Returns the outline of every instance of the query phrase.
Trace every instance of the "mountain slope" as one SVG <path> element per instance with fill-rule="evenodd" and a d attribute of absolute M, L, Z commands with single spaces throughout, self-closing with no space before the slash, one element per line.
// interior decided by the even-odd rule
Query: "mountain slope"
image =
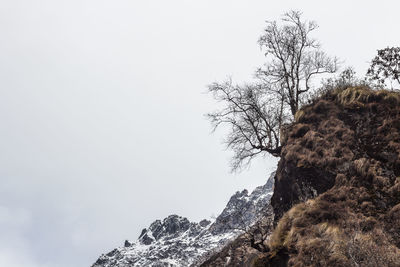
<path fill-rule="evenodd" d="M 258 253 L 252 250 L 255 246 L 241 235 L 205 261 L 201 266 L 322 266 L 375 266 L 400 267 L 400 93 L 391 91 L 378 91 L 362 86 L 329 90 L 296 113 L 296 122 L 286 126 L 283 132 L 282 151 L 275 178 L 274 192 L 271 201 L 275 216 L 274 229 L 268 224 L 264 226 L 264 232 L 271 235 L 262 239 L 264 245 L 257 247 Z M 260 228 L 254 228 L 247 232 L 248 237 L 256 235 Z"/>
<path fill-rule="evenodd" d="M 133 242 L 125 241 L 124 246 L 115 249 L 108 253 L 103 255 L 94 263 L 92 267 L 116 267 L 139 266 L 183 266 L 196 265 L 231 240 L 243 232 L 248 226 L 253 224 L 268 207 L 272 193 L 274 175 L 271 175 L 266 184 L 258 187 L 250 194 L 245 189 L 241 192 L 236 192 L 230 199 L 225 208 L 213 223 L 207 220 L 203 220 L 198 223 L 191 222 L 186 218 L 175 215 L 171 215 L 163 220 L 157 220 L 150 225 L 148 229 L 144 229 L 138 239 Z"/>
<path fill-rule="evenodd" d="M 297 116 L 297 122 L 290 127 L 277 172 L 274 195 L 271 200 L 276 216 L 277 226 L 270 238 L 270 252 L 264 257 L 262 266 L 311 266 L 400 266 L 400 122 L 400 93 L 382 90 L 378 91 L 365 87 L 351 87 L 329 91 L 310 105 L 303 108 Z"/>

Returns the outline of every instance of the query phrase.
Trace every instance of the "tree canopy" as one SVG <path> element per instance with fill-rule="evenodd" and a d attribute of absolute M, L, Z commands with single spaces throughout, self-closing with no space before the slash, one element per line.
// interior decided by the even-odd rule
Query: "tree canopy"
<path fill-rule="evenodd" d="M 367 72 L 367 76 L 372 80 L 377 82 L 378 85 L 385 86 L 388 80 L 393 90 L 394 86 L 393 82 L 400 86 L 400 47 L 392 47 L 390 48 L 388 47 L 383 49 L 378 50 L 377 54 L 372 61 L 370 67 Z"/>

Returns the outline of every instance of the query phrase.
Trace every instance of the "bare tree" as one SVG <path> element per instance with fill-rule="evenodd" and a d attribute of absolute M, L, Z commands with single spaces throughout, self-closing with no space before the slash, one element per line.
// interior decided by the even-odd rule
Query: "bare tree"
<path fill-rule="evenodd" d="M 367 72 L 367 76 L 372 80 L 377 82 L 378 85 L 385 86 L 388 79 L 391 84 L 391 88 L 394 89 L 392 81 L 397 82 L 398 85 L 400 85 L 400 47 L 395 47 L 389 48 L 389 47 L 384 49 L 378 50 L 377 56 L 372 60 L 371 65 Z"/>
<path fill-rule="evenodd" d="M 317 29 L 317 24 L 313 21 L 306 21 L 301 20 L 302 13 L 298 11 L 291 11 L 284 14 L 282 19 L 283 25 L 279 25 L 276 21 L 267 21 L 267 26 L 259 40 L 260 46 L 265 50 L 265 54 L 267 61 L 265 65 L 257 71 L 257 77 L 269 85 L 269 88 L 273 89 L 280 99 L 283 99 L 285 103 L 290 107 L 291 114 L 294 116 L 302 103 L 302 95 L 313 89 L 312 84 L 312 80 L 315 76 L 326 73 L 333 73 L 337 71 L 338 66 L 338 62 L 337 58 L 332 58 L 328 56 L 320 49 L 320 45 L 318 41 L 310 37 L 311 32 Z"/>
<path fill-rule="evenodd" d="M 320 48 L 320 44 L 314 39 L 309 34 L 317 28 L 316 22 L 301 21 L 301 13 L 297 11 L 291 11 L 283 15 L 282 26 L 275 21 L 267 22 L 267 26 L 259 40 L 259 44 L 265 50 L 266 64 L 256 72 L 257 82 L 253 84 L 248 84 L 241 86 L 232 84 L 232 80 L 222 83 L 214 83 L 209 86 L 209 90 L 217 101 L 223 102 L 224 108 L 208 115 L 215 129 L 222 124 L 227 124 L 232 128 L 226 140 L 227 147 L 234 151 L 234 156 L 232 162 L 232 170 L 237 170 L 246 165 L 257 155 L 268 153 L 274 156 L 280 156 L 281 149 L 280 138 L 280 132 L 284 124 L 290 122 L 306 98 L 305 96 L 313 90 L 312 80 L 316 75 L 336 72 L 338 65 L 338 60 L 327 56 Z"/>

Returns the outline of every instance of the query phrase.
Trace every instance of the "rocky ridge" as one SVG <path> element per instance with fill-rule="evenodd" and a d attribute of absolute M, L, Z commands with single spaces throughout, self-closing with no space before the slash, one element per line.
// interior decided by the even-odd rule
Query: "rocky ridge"
<path fill-rule="evenodd" d="M 224 209 L 214 222 L 207 220 L 203 220 L 198 223 L 191 222 L 186 218 L 176 215 L 171 215 L 163 220 L 155 220 L 146 230 L 144 228 L 137 241 L 125 241 L 124 246 L 115 249 L 110 252 L 99 257 L 99 258 L 91 267 L 118 267 L 139 266 L 168 267 L 198 265 L 204 260 L 217 251 L 230 241 L 245 231 L 249 225 L 254 224 L 269 206 L 270 199 L 273 191 L 274 178 L 274 172 L 265 185 L 257 187 L 251 194 L 246 190 L 236 193 L 232 196 Z"/>

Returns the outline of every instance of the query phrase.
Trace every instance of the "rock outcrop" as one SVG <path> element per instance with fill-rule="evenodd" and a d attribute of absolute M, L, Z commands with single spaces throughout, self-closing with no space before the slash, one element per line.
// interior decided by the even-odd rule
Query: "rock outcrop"
<path fill-rule="evenodd" d="M 255 228 L 240 236 L 204 262 L 202 266 L 353 266 L 400 266 L 400 93 L 389 91 L 378 91 L 365 87 L 350 87 L 327 91 L 321 97 L 314 99 L 313 103 L 302 108 L 296 115 L 296 121 L 286 127 L 285 138 L 282 142 L 282 152 L 275 178 L 275 187 L 271 202 L 275 216 L 274 226 L 266 224 L 263 229 L 271 234 L 263 242 L 263 246 L 256 247 L 248 240 L 260 230 Z"/>
<path fill-rule="evenodd" d="M 399 226 L 400 206 L 400 93 L 385 91 L 375 91 L 365 87 L 354 87 L 329 91 L 310 105 L 303 108 L 297 122 L 292 125 L 289 131 L 277 172 L 274 195 L 271 201 L 276 215 L 277 226 L 272 235 L 269 244 L 270 252 L 259 262 L 264 262 L 263 266 L 274 266 L 278 263 L 285 266 L 400 266 L 400 230 Z"/>

